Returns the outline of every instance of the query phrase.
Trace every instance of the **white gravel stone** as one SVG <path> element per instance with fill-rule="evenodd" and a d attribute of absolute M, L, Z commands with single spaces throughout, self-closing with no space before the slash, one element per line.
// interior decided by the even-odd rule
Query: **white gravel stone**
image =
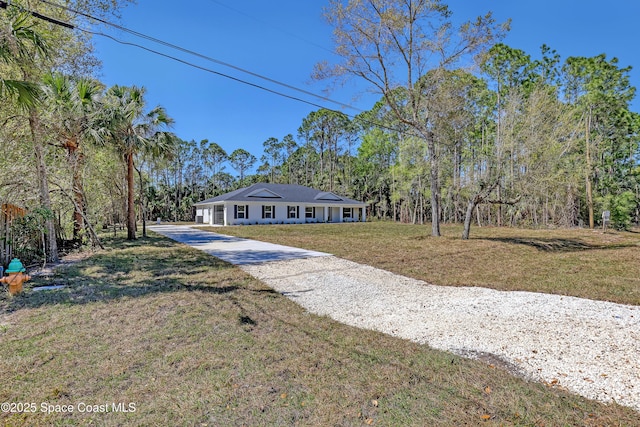
<path fill-rule="evenodd" d="M 613 401 L 640 411 L 640 307 L 565 296 L 526 292 L 508 292 L 476 287 L 449 287 L 437 286 L 331 256 L 240 266 L 247 272 L 293 300 L 312 313 L 328 316 L 346 324 L 379 331 L 468 357 L 490 355 L 504 362 L 512 370 L 528 379 L 545 382 L 564 388 L 591 399 L 607 402 Z"/>

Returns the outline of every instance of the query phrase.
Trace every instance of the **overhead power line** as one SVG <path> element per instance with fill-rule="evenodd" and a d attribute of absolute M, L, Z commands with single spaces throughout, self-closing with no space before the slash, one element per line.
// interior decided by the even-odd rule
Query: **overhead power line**
<path fill-rule="evenodd" d="M 102 36 L 112 40 L 120 44 L 132 46 L 142 49 L 149 52 L 181 63 L 225 78 L 230 79 L 243 84 L 283 97 L 310 105 L 319 108 L 327 108 L 319 104 L 297 97 L 279 92 L 257 84 L 226 74 L 192 63 L 187 61 L 149 48 L 135 43 L 123 41 L 109 35 L 102 33 L 84 29 L 78 27 L 79 30 L 90 34 Z"/>
<path fill-rule="evenodd" d="M 25 11 L 37 18 L 69 29 L 75 29 L 74 25 L 70 24 L 66 22 L 55 19 L 31 10 L 25 9 L 12 4 L 10 2 L 0 1 L 0 8 L 5 9 L 9 6 L 16 7 Z"/>
<path fill-rule="evenodd" d="M 362 112 L 363 110 L 345 103 L 308 91 L 243 68 L 211 57 L 200 53 L 145 34 L 139 32 L 105 20 L 47 0 L 38 0 L 41 2 L 67 11 L 101 23 L 135 36 L 196 57 L 211 62 L 218 64 L 269 82 L 284 87 L 340 106 L 349 109 Z M 103 34 L 95 32 L 94 34 L 107 36 Z M 77 28 L 83 31 L 89 31 L 79 28 Z M 115 37 L 109 37 L 116 41 Z"/>
<path fill-rule="evenodd" d="M 314 107 L 343 114 L 354 119 L 355 115 L 342 112 L 305 99 L 280 92 L 233 76 L 210 69 L 136 43 L 123 41 L 104 33 L 86 29 L 79 26 L 43 15 L 35 11 L 0 0 L 0 7 L 5 9 L 9 6 L 17 8 L 39 19 L 70 29 L 75 29 L 90 34 L 104 37 L 123 45 L 133 46 L 149 52 L 200 70 L 208 72 L 279 96 L 310 105 Z M 70 12 L 122 30 L 126 32 L 182 51 L 218 63 L 219 61 L 166 42 L 151 37 L 76 10 L 44 0 L 38 1 L 64 9 Z M 246 71 L 245 72 L 296 90 L 304 93 L 345 107 L 363 112 L 363 110 L 295 87 L 284 83 L 279 82 L 252 72 Z M 402 134 L 412 135 L 411 133 L 385 125 L 368 120 L 362 119 L 365 123 Z M 244 71 L 240 68 L 220 61 L 221 65 Z"/>

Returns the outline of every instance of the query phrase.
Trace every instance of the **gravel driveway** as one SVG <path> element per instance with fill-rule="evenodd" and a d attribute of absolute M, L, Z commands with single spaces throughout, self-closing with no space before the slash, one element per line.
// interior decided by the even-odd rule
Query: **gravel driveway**
<path fill-rule="evenodd" d="M 313 313 L 327 316 L 349 325 L 376 330 L 469 357 L 487 358 L 526 378 L 565 388 L 586 397 L 606 402 L 614 401 L 640 411 L 640 307 L 563 296 L 526 292 L 507 292 L 475 287 L 451 287 L 437 286 L 334 257 L 321 257 L 241 266 L 244 270 Z"/>
<path fill-rule="evenodd" d="M 312 313 L 328 316 L 346 324 L 379 331 L 468 357 L 488 359 L 526 378 L 565 388 L 583 396 L 605 402 L 613 401 L 640 411 L 640 307 L 564 296 L 525 292 L 508 292 L 476 287 L 449 287 L 437 286 L 331 256 L 297 257 L 291 259 L 257 263 L 237 262 L 243 270 L 290 298 Z M 198 231 L 199 239 L 209 234 L 213 240 L 217 234 Z"/>
<path fill-rule="evenodd" d="M 153 225 L 148 228 L 153 231 L 202 251 L 235 265 L 251 264 L 323 256 L 330 255 L 322 252 L 313 251 L 287 246 L 213 233 L 201 230 L 197 227 L 173 225 Z"/>

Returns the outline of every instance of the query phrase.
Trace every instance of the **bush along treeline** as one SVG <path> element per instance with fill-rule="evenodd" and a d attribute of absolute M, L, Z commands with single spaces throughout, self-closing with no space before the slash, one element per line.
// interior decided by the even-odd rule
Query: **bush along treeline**
<path fill-rule="evenodd" d="M 629 80 L 631 69 L 604 55 L 562 58 L 545 45 L 534 60 L 529 54 L 486 37 L 475 58 L 479 66 L 472 70 L 454 66 L 456 59 L 429 66 L 407 62 L 415 77 L 406 85 L 371 81 L 382 97 L 370 110 L 353 117 L 326 108 L 309 113 L 289 135 L 265 139 L 262 153 L 252 153 L 240 148 L 227 152 L 214 141 L 186 141 L 167 131 L 174 122 L 162 106 L 147 106 L 144 87 L 105 86 L 93 77 L 100 68 L 88 39 L 81 34 L 32 16 L 16 1 L 0 11 L 0 147 L 0 203 L 2 207 L 0 262 L 18 253 L 30 259 L 57 260 L 59 250 L 88 243 L 100 246 L 99 229 L 126 228 L 130 239 L 146 232 L 146 220 L 193 221 L 194 203 L 257 182 L 300 184 L 334 192 L 369 203 L 367 217 L 419 224 L 432 223 L 432 235 L 439 235 L 438 223 L 465 223 L 465 238 L 471 225 L 554 227 L 599 227 L 604 210 L 611 212 L 611 227 L 628 229 L 640 221 L 640 115 L 630 109 L 636 93 Z M 96 16 L 106 10 L 117 13 L 126 1 L 95 0 L 71 5 Z M 349 53 L 340 32 L 353 28 L 355 10 L 336 10 L 336 43 Z M 32 7 L 45 16 L 73 23 L 79 18 L 37 1 Z M 27 214 L 18 217 L 9 214 L 10 206 L 26 210 Z"/>

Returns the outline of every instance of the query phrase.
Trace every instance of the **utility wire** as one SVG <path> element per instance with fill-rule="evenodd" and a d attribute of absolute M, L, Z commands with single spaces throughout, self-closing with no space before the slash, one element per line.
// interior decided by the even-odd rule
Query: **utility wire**
<path fill-rule="evenodd" d="M 67 11 L 104 24 L 133 35 L 147 40 L 197 57 L 235 70 L 269 82 L 281 86 L 340 106 L 346 108 L 362 112 L 363 110 L 341 102 L 326 97 L 262 75 L 234 65 L 216 59 L 211 57 L 188 49 L 153 37 L 102 19 L 47 0 L 38 0 L 41 2 Z"/>
<path fill-rule="evenodd" d="M 5 2 L 0 0 L 0 8 L 6 9 L 6 6 L 10 6 L 30 14 L 39 19 L 70 29 L 75 29 L 90 34 L 104 37 L 123 45 L 133 46 L 149 52 L 200 70 L 208 72 L 255 88 L 286 98 L 319 108 L 338 113 L 343 114 L 355 120 L 356 115 L 341 112 L 337 110 L 297 97 L 280 92 L 242 79 L 207 68 L 135 43 L 120 40 L 110 35 L 86 29 L 79 26 L 55 19 L 17 5 Z M 39 0 L 39 1 L 66 9 L 66 10 L 94 20 L 108 24 L 133 34 L 137 34 L 135 31 L 127 29 L 103 20 L 63 6 L 57 5 L 46 0 Z M 380 128 L 411 136 L 416 136 L 409 132 L 361 118 L 363 122 Z M 346 105 L 312 93 L 308 92 L 310 95 L 342 105 Z M 157 39 L 143 35 L 139 36 L 145 38 L 155 41 Z M 354 107 L 348 106 L 350 108 L 362 111 Z M 185 53 L 191 51 L 184 49 Z M 162 45 L 166 42 L 159 41 Z M 175 48 L 182 50 L 179 46 Z"/>
<path fill-rule="evenodd" d="M 9 1 L 0 1 L 0 8 L 5 9 L 9 6 L 17 8 L 26 12 L 39 19 L 61 26 L 70 29 L 74 29 L 74 25 L 43 15 L 35 11 L 30 10 L 17 6 L 13 4 Z"/>
<path fill-rule="evenodd" d="M 237 82 L 263 90 L 279 96 L 304 103 L 319 108 L 327 109 L 326 107 L 301 98 L 279 92 L 257 84 L 246 81 L 230 75 L 218 72 L 209 68 L 204 67 L 187 61 L 149 48 L 135 43 L 123 41 L 115 38 L 115 37 L 102 33 L 84 29 L 79 27 L 75 27 L 79 30 L 90 34 L 104 37 L 112 40 L 120 44 L 132 46 L 142 49 L 149 52 L 181 63 L 213 74 L 233 80 Z"/>

